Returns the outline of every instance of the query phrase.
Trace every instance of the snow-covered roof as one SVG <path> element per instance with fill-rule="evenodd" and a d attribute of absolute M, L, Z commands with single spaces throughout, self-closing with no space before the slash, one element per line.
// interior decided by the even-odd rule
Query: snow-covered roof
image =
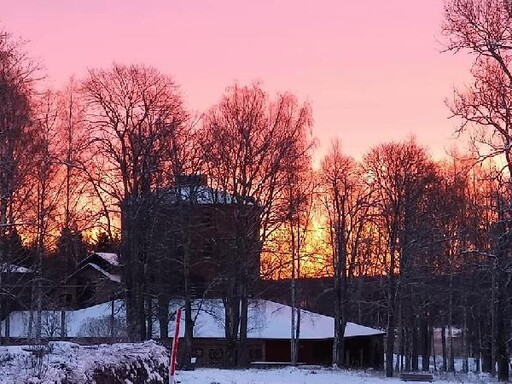
<path fill-rule="evenodd" d="M 265 300 L 256 300 L 251 302 L 248 312 L 248 339 L 290 339 L 291 306 L 289 306 Z M 196 320 L 194 330 L 194 338 L 225 338 L 224 323 L 224 308 L 221 300 L 208 300 L 203 303 L 200 311 L 195 310 Z M 301 311 L 300 339 L 329 339 L 334 337 L 334 318 L 304 310 Z M 381 335 L 386 332 L 349 322 L 348 322 L 345 329 L 345 337 Z M 180 335 L 184 336 L 184 318 L 180 327 Z M 174 330 L 170 330 L 170 335 L 174 334 Z"/>
<path fill-rule="evenodd" d="M 351 322 L 347 322 L 345 329 L 345 332 L 344 337 L 350 337 L 367 336 L 380 335 L 384 335 L 385 333 L 384 331 L 365 326 L 355 323 Z"/>
<path fill-rule="evenodd" d="M 100 252 L 95 252 L 94 254 L 98 255 L 99 257 L 103 259 L 107 262 L 113 266 L 118 266 L 120 265 L 119 261 L 119 257 L 118 254 L 114 253 Z"/>
<path fill-rule="evenodd" d="M 114 305 L 114 311 L 117 317 L 125 318 L 124 302 L 117 299 L 114 303 L 110 302 L 104 303 L 78 310 L 66 310 L 66 334 L 70 337 L 83 337 L 92 336 L 86 332 L 87 325 L 93 321 L 108 318 L 112 312 L 112 305 Z M 14 311 L 9 315 L 10 321 L 10 335 L 13 337 L 28 337 L 29 333 L 30 311 Z M 57 336 L 58 332 L 54 330 L 60 326 L 61 312 L 58 310 L 53 311 L 47 310 L 43 310 L 41 314 L 43 325 L 43 335 L 48 336 L 49 331 L 53 330 L 56 333 L 52 336 Z M 5 320 L 0 324 L 5 328 Z"/>
<path fill-rule="evenodd" d="M 203 185 L 185 185 L 183 186 L 177 186 L 169 189 L 164 192 L 164 196 L 174 203 L 178 201 L 188 202 L 192 201 L 198 204 L 230 204 L 237 203 L 238 199 L 225 191 L 217 190 L 211 187 Z M 252 201 L 246 199 L 248 205 L 253 205 Z"/>
<path fill-rule="evenodd" d="M 30 269 L 25 267 L 7 263 L 0 263 L 0 272 L 7 273 L 31 273 L 34 272 Z"/>
<path fill-rule="evenodd" d="M 115 282 L 120 283 L 121 282 L 121 278 L 120 275 L 114 274 L 112 274 L 106 271 L 102 268 L 96 264 L 92 263 L 85 264 L 89 266 L 90 266 L 98 271 L 110 280 Z"/>
<path fill-rule="evenodd" d="M 291 307 L 286 305 L 264 300 L 255 300 L 250 303 L 248 314 L 248 339 L 290 339 L 290 330 Z M 193 315 L 195 319 L 194 338 L 224 338 L 224 308 L 221 299 L 210 299 L 194 302 L 193 309 Z M 67 336 L 72 337 L 86 337 L 91 335 L 83 333 L 84 326 L 92 320 L 110 317 L 113 303 L 109 302 L 74 311 L 66 310 Z M 334 318 L 303 310 L 301 310 L 301 324 L 300 339 L 332 339 L 334 335 Z M 30 314 L 27 310 L 10 313 L 11 337 L 26 337 L 28 333 L 28 326 Z M 384 335 L 384 331 L 348 322 L 345 329 L 345 337 Z M 116 317 L 125 319 L 126 314 L 123 300 L 115 300 L 114 305 Z M 43 311 L 42 315 L 44 319 L 49 318 L 58 321 L 60 317 L 59 311 Z M 169 309 L 171 313 L 184 304 L 181 300 L 170 303 Z M 153 325 L 154 336 L 159 336 L 159 324 L 157 320 Z M 180 337 L 184 336 L 184 316 L 180 326 Z M 174 323 L 172 320 L 169 329 L 169 336 L 174 335 Z"/>
<path fill-rule="evenodd" d="M 193 200 L 200 204 L 229 204 L 233 202 L 232 196 L 226 193 L 219 191 L 217 191 L 210 187 L 204 186 L 182 186 L 174 188 L 176 195 L 180 194 L 182 201 L 188 201 Z"/>

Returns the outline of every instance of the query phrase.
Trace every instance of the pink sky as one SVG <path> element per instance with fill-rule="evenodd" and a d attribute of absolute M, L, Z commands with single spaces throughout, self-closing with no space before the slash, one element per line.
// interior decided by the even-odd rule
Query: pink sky
<path fill-rule="evenodd" d="M 457 121 L 448 120 L 449 112 L 444 103 L 456 85 L 461 86 L 468 80 L 470 57 L 442 54 L 440 27 L 442 16 L 442 0 L 413 1 L 409 0 L 335 0 L 331 1 L 265 0 L 244 1 L 238 0 L 118 0 L 0 0 L 0 23 L 9 31 L 30 41 L 28 49 L 32 55 L 41 58 L 51 81 L 58 87 L 71 75 L 83 76 L 87 68 L 109 66 L 112 62 L 149 64 L 174 77 L 180 85 L 186 101 L 192 110 L 203 111 L 217 101 L 226 87 L 236 81 L 243 84 L 259 79 L 269 92 L 292 91 L 301 99 L 312 101 L 315 122 L 314 134 L 320 141 L 322 151 L 334 136 L 341 138 L 346 153 L 359 157 L 374 145 L 391 140 L 402 140 L 412 134 L 438 158 L 455 143 L 453 132 Z"/>

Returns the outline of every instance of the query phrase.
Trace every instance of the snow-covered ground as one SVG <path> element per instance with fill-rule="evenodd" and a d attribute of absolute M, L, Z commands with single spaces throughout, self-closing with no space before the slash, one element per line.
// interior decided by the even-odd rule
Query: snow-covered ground
<path fill-rule="evenodd" d="M 232 370 L 210 369 L 203 368 L 192 371 L 178 371 L 176 378 L 181 384 L 257 384 L 261 383 L 270 384 L 379 384 L 387 383 L 392 384 L 405 383 L 398 378 L 385 378 L 382 372 L 366 372 L 350 371 L 327 369 L 286 368 L 278 369 L 265 369 Z M 476 383 L 481 384 L 493 382 L 493 380 L 487 375 L 460 374 L 443 377 L 434 374 L 434 383 Z"/>

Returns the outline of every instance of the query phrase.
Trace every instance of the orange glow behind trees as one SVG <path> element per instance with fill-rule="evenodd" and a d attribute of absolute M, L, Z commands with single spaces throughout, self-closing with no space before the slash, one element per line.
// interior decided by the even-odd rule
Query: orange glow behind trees
<path fill-rule="evenodd" d="M 330 249 L 328 245 L 328 230 L 326 226 L 325 218 L 316 201 L 316 206 L 311 214 L 308 224 L 302 229 L 303 244 L 297 256 L 300 261 L 300 275 L 305 278 L 312 277 L 321 277 L 332 276 L 332 257 Z M 292 262 L 291 239 L 290 229 L 283 227 L 273 232 L 264 247 L 261 259 L 261 274 L 264 279 L 287 279 L 292 277 Z"/>
<path fill-rule="evenodd" d="M 346 185 L 348 194 L 345 202 L 346 256 L 347 277 L 390 275 L 390 227 L 388 210 L 392 209 L 391 200 L 386 202 L 384 193 L 391 193 L 391 187 L 400 180 L 404 181 L 404 186 L 409 192 L 397 190 L 396 198 L 402 199 L 405 193 L 414 196 L 413 212 L 408 213 L 431 215 L 432 225 L 430 241 L 435 245 L 427 253 L 435 274 L 445 274 L 448 261 L 452 268 L 461 267 L 472 254 L 478 260 L 480 251 L 488 249 L 485 240 L 489 222 L 497 219 L 491 197 L 496 190 L 499 177 L 499 168 L 491 161 L 474 168 L 475 157 L 453 153 L 451 159 L 434 163 L 423 149 L 419 148 L 419 160 L 423 165 L 416 166 L 407 173 L 421 172 L 426 183 L 420 188 L 418 183 L 423 183 L 415 176 L 409 180 L 397 174 L 386 181 L 377 179 L 382 172 L 391 170 L 390 166 L 380 162 L 359 163 L 342 156 L 339 143 L 334 143 L 323 162 L 322 170 L 315 174 L 319 187 L 314 191 L 311 217 L 304 229 L 304 244 L 300 254 L 302 277 L 325 277 L 334 275 L 335 233 L 336 222 L 333 218 L 335 206 L 326 183 L 333 183 L 336 179 L 338 189 L 347 176 L 353 181 Z M 280 279 L 292 277 L 290 235 L 285 227 L 273 232 L 264 248 L 261 272 L 263 278 Z M 402 267 L 402 255 L 397 253 L 393 273 L 398 274 Z M 402 231 L 403 218 L 397 216 L 396 231 Z M 395 165 L 397 171 L 406 164 L 398 159 Z M 397 145 L 415 147 L 414 142 L 408 141 Z M 405 240 L 396 238 L 396 245 L 402 247 Z M 394 204 L 399 209 L 404 204 L 397 200 Z M 406 263 L 419 263 L 411 260 Z M 337 166 L 339 174 L 334 172 Z"/>

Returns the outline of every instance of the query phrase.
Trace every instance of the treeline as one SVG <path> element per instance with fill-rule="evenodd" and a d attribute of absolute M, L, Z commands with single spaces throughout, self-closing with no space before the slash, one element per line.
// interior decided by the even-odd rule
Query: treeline
<path fill-rule="evenodd" d="M 500 322 L 507 322 L 510 289 L 506 278 L 509 255 L 503 254 L 503 242 L 508 235 L 504 224 L 509 198 L 508 177 L 503 175 L 500 168 L 490 162 L 480 163 L 474 158 L 453 154 L 449 160 L 435 161 L 413 140 L 382 144 L 372 148 L 359 162 L 344 155 L 338 143 L 334 144 L 324 159 L 319 173 L 318 190 L 330 235 L 328 249 L 332 250 L 332 257 L 326 265 L 334 279 L 322 294 L 332 304 L 337 333 L 334 361 L 338 366 L 344 366 L 343 330 L 347 321 L 360 321 L 387 329 L 387 371 L 390 376 L 394 370 L 429 370 L 433 351 L 434 329 L 441 328 L 443 336 L 442 350 L 436 351 L 444 357 L 443 369 L 453 371 L 456 356 L 464 360 L 463 369 L 468 370 L 468 357 L 475 358 L 483 371 L 491 372 L 498 358 L 498 345 L 509 332 L 508 328 L 498 328 Z M 462 347 L 455 351 L 452 334 L 459 332 Z M 393 353 L 402 356 L 394 366 Z M 312 298 L 304 286 L 304 298 Z"/>

